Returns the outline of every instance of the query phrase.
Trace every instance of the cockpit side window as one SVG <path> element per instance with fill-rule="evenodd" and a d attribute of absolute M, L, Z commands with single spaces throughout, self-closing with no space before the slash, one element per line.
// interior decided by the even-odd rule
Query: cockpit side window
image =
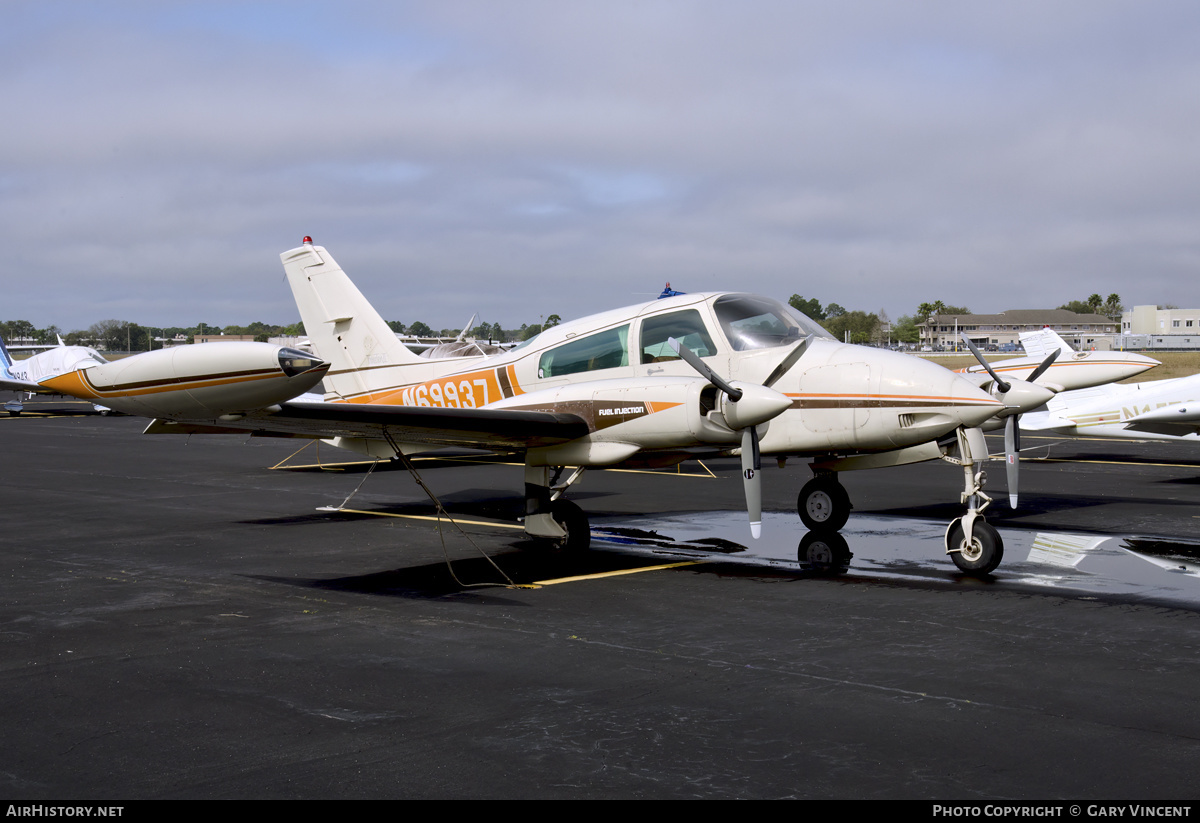
<path fill-rule="evenodd" d="M 717 350 L 708 332 L 698 311 L 691 309 L 646 318 L 642 323 L 641 334 L 641 364 L 680 359 L 668 344 L 667 339 L 673 337 L 701 357 L 716 355 Z"/>
<path fill-rule="evenodd" d="M 723 331 L 731 346 L 738 351 L 790 345 L 808 334 L 814 334 L 820 337 L 829 337 L 828 333 L 810 320 L 803 324 L 782 304 L 769 298 L 747 295 L 725 295 L 714 301 L 714 310 Z"/>
<path fill-rule="evenodd" d="M 540 379 L 588 371 L 629 366 L 628 341 L 629 324 L 620 327 L 570 341 L 544 352 L 540 357 L 538 374 Z"/>

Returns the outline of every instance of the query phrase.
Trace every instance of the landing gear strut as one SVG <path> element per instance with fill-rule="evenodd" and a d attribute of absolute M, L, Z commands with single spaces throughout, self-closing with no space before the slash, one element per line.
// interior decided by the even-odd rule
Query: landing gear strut
<path fill-rule="evenodd" d="M 805 484 L 798 496 L 797 507 L 800 518 L 806 527 L 813 531 L 836 532 L 846 524 L 852 507 L 847 492 L 837 479 L 836 473 L 824 472 L 818 474 Z"/>
<path fill-rule="evenodd" d="M 960 428 L 956 431 L 958 456 L 943 455 L 943 459 L 961 466 L 964 473 L 964 489 L 960 500 L 968 506 L 967 514 L 950 522 L 945 535 L 946 550 L 955 564 L 962 572 L 975 576 L 986 576 L 997 568 L 1003 557 L 1003 542 L 997 530 L 985 521 L 983 513 L 993 500 L 981 490 L 986 482 L 986 474 L 981 467 L 988 454 L 982 431 L 978 428 L 968 429 Z"/>
<path fill-rule="evenodd" d="M 557 548 L 573 551 L 586 550 L 590 545 L 590 526 L 587 516 L 577 504 L 559 497 L 582 476 L 584 468 L 576 468 L 564 482 L 558 482 L 564 470 L 558 466 L 551 477 L 549 467 L 525 466 L 525 531 L 531 537 L 544 541 Z"/>

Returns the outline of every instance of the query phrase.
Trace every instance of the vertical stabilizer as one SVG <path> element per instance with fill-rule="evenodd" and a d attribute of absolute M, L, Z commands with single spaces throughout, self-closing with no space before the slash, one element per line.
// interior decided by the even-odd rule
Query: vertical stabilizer
<path fill-rule="evenodd" d="M 1054 331 L 1048 327 L 1032 332 L 1023 332 L 1019 335 L 1023 348 L 1028 356 L 1044 359 L 1053 351 L 1059 351 L 1064 355 L 1075 354 L 1074 350 Z"/>
<path fill-rule="evenodd" d="M 324 382 L 328 391 L 343 397 L 359 395 L 372 389 L 371 371 L 386 367 L 426 362 L 404 346 L 324 247 L 314 246 L 307 238 L 303 246 L 282 253 L 281 258 L 307 334 L 317 354 L 332 364 Z"/>

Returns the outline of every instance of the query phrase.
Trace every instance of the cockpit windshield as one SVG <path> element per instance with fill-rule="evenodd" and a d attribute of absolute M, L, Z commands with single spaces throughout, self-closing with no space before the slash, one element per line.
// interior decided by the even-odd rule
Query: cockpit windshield
<path fill-rule="evenodd" d="M 753 295 L 733 294 L 720 297 L 712 304 L 723 331 L 733 349 L 738 351 L 789 345 L 810 334 L 823 338 L 830 338 L 829 333 L 809 318 L 792 311 L 781 303 L 772 299 Z"/>

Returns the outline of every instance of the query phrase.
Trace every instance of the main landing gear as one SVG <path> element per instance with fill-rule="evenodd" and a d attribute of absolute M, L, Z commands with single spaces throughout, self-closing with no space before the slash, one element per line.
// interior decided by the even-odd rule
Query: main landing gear
<path fill-rule="evenodd" d="M 802 489 L 798 496 L 797 505 L 799 517 L 807 528 L 813 531 L 837 532 L 846 524 L 853 506 L 845 489 L 837 479 L 836 472 L 821 472 L 812 478 Z"/>
<path fill-rule="evenodd" d="M 575 468 L 565 481 L 560 482 L 564 467 L 556 467 L 552 476 L 549 467 L 525 466 L 525 531 L 529 536 L 544 542 L 551 547 L 572 551 L 586 550 L 590 545 L 590 526 L 587 516 L 577 504 L 561 498 L 562 493 L 582 477 L 585 468 Z"/>

